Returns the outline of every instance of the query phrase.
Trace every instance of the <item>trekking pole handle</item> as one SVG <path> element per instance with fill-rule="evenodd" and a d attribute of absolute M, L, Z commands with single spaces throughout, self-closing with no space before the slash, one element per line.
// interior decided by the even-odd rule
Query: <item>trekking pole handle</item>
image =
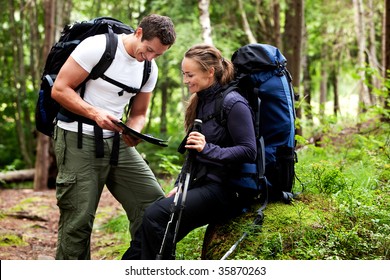
<path fill-rule="evenodd" d="M 186 166 L 187 172 L 191 172 L 191 168 L 192 162 L 195 157 L 196 150 L 191 149 L 189 150 L 188 151 Z M 191 132 L 201 132 L 202 130 L 202 125 L 203 123 L 201 119 L 195 119 L 193 124 Z"/>
<path fill-rule="evenodd" d="M 186 146 L 187 139 L 189 135 L 192 131 L 195 131 L 200 132 L 201 130 L 202 124 L 202 120 L 198 119 L 195 119 L 194 122 L 193 126 L 192 126 L 191 130 L 189 130 L 187 134 L 182 141 L 179 146 L 177 150 L 179 153 L 184 154 L 186 151 L 185 144 Z"/>
<path fill-rule="evenodd" d="M 201 132 L 202 128 L 202 125 L 203 123 L 201 119 L 195 119 L 194 122 L 192 131 Z"/>
<path fill-rule="evenodd" d="M 192 164 L 195 157 L 195 153 L 196 151 L 192 149 L 188 151 L 187 157 L 184 170 L 185 170 L 184 187 L 182 201 L 182 206 L 184 207 L 186 199 L 187 189 L 188 187 L 192 169 Z M 195 119 L 193 124 L 192 131 L 201 132 L 202 128 L 202 120 L 199 119 Z"/>

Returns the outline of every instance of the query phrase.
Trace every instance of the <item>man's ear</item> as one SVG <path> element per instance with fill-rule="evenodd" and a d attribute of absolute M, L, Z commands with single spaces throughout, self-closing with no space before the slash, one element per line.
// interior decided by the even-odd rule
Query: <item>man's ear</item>
<path fill-rule="evenodd" d="M 141 27 L 138 27 L 135 31 L 135 37 L 140 38 L 138 39 L 142 39 L 143 31 Z"/>

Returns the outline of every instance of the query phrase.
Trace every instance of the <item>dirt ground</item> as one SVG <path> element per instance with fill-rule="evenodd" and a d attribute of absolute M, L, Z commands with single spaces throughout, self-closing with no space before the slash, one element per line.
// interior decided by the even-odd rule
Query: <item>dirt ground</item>
<path fill-rule="evenodd" d="M 30 189 L 8 190 L 0 189 L 0 260 L 23 260 L 54 259 L 55 254 L 59 213 L 56 203 L 55 190 L 49 190 L 41 192 L 35 192 Z M 91 243 L 91 251 L 92 259 L 100 259 L 103 257 L 97 258 L 95 252 L 105 246 L 100 240 L 103 234 L 99 230 L 99 226 L 109 219 L 118 215 L 123 211 L 120 205 L 112 196 L 106 188 L 102 195 L 95 220 Z M 110 242 L 115 242 L 115 238 L 111 238 L 104 232 L 104 239 Z M 109 246 L 114 244 L 105 244 Z"/>

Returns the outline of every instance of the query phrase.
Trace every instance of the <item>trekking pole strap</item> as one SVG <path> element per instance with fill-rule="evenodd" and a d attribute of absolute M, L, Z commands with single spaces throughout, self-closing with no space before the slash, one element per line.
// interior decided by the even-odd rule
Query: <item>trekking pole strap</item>
<path fill-rule="evenodd" d="M 175 214 L 176 214 L 179 197 L 181 193 L 182 188 L 181 177 L 182 176 L 180 173 L 179 178 L 179 182 L 177 188 L 177 192 L 176 192 L 172 203 L 170 207 L 170 218 L 167 224 L 164 234 L 161 246 L 159 252 L 156 257 L 156 260 L 161 260 L 163 259 L 163 255 L 167 242 L 167 238 L 170 231 L 171 227 L 172 226 Z"/>
<path fill-rule="evenodd" d="M 221 259 L 222 260 L 226 260 L 234 251 L 238 246 L 248 235 L 247 231 L 246 233 L 245 231 L 244 233 L 231 247 L 225 254 Z M 263 209 L 261 208 L 263 207 L 259 208 L 257 212 L 258 214 L 253 223 L 253 226 L 258 225 L 262 225 L 264 219 L 264 215 L 262 211 Z"/>
<path fill-rule="evenodd" d="M 222 260 L 226 260 L 234 251 L 241 242 L 245 239 L 248 234 L 245 232 L 240 238 L 225 254 L 221 259 Z"/>

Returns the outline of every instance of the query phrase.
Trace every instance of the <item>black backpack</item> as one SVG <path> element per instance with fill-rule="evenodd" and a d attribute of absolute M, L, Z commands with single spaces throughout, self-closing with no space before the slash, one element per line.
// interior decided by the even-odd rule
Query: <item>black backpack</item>
<path fill-rule="evenodd" d="M 51 98 L 51 93 L 52 87 L 59 71 L 72 52 L 80 42 L 89 37 L 99 34 L 106 34 L 106 49 L 100 60 L 95 66 L 87 78 L 77 89 L 81 89 L 81 97 L 83 97 L 85 84 L 87 80 L 101 78 L 121 88 L 127 92 L 138 93 L 140 89 L 129 87 L 106 76 L 104 74 L 114 59 L 118 42 L 117 34 L 129 34 L 134 33 L 134 30 L 120 21 L 109 17 L 100 17 L 88 21 L 76 22 L 71 25 L 66 25 L 62 31 L 62 34 L 58 42 L 53 45 L 48 55 L 41 78 L 41 82 L 38 99 L 36 104 L 35 115 L 36 126 L 37 130 L 48 136 L 52 136 L 57 116 L 61 116 L 63 120 L 76 121 L 92 124 L 96 124 L 93 121 L 74 114 L 61 107 L 56 101 Z M 150 61 L 145 60 L 144 73 L 141 88 L 148 80 L 151 70 L 151 65 Z"/>
<path fill-rule="evenodd" d="M 226 95 L 233 90 L 237 91 L 247 99 L 254 113 L 254 122 L 257 144 L 257 158 L 255 163 L 244 163 L 231 172 L 231 181 L 236 187 L 239 192 L 247 197 L 256 197 L 263 195 L 265 202 L 272 201 L 279 201 L 290 202 L 294 196 L 292 192 L 295 176 L 295 170 L 294 166 L 297 161 L 295 150 L 296 143 L 295 138 L 295 113 L 294 102 L 296 98 L 291 83 L 292 79 L 286 67 L 287 60 L 276 47 L 264 44 L 250 44 L 240 48 L 233 53 L 232 60 L 235 71 L 235 80 L 222 91 L 217 99 L 215 112 L 217 121 L 224 125 L 227 113 L 222 105 Z"/>

